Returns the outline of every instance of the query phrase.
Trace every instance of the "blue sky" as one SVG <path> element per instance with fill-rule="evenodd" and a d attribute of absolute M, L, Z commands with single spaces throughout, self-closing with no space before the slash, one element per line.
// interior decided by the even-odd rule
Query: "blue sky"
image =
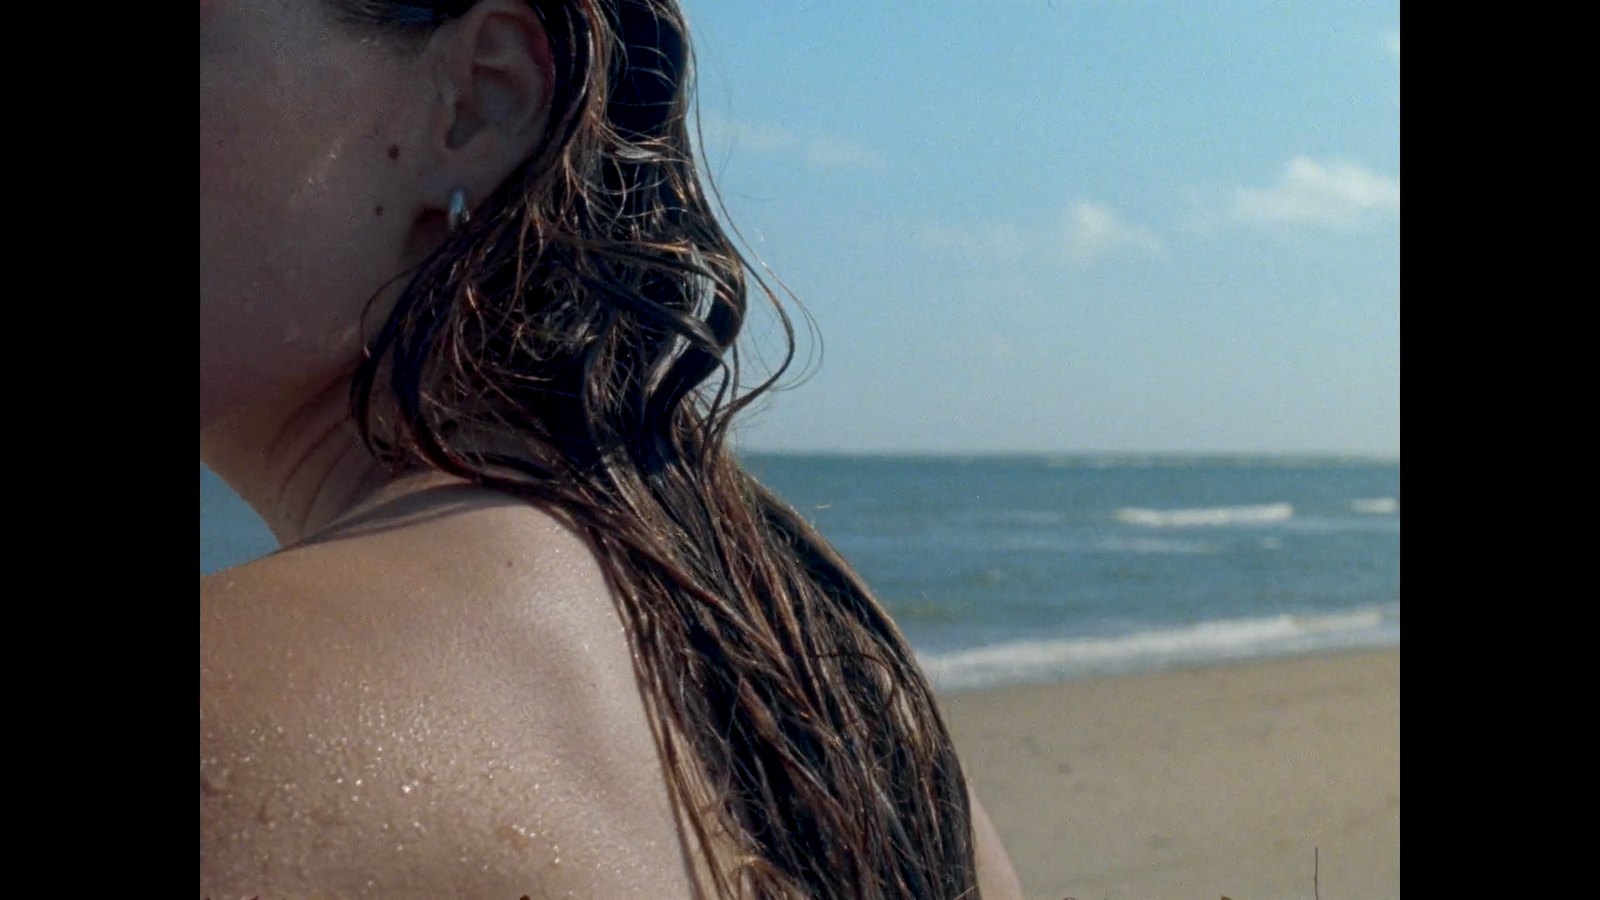
<path fill-rule="evenodd" d="M 1304 4 L 1010 0 L 853 4 L 755 0 L 686 0 L 700 63 L 700 105 L 708 159 L 735 226 L 813 315 L 822 339 L 805 382 L 775 397 L 740 433 L 751 449 L 950 452 L 1292 452 L 1399 455 L 1399 4 Z M 751 327 L 760 345 L 771 322 L 757 318 Z"/>

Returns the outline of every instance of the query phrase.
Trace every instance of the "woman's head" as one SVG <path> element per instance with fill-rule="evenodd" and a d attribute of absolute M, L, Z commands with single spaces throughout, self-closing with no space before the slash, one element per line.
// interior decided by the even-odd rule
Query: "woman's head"
<path fill-rule="evenodd" d="M 472 225 L 420 268 L 375 341 L 373 362 L 356 378 L 357 418 L 368 424 L 369 388 L 383 388 L 398 407 L 399 427 L 375 437 L 397 439 L 397 457 L 450 453 L 475 442 L 487 447 L 534 437 L 554 451 L 540 464 L 591 466 L 612 452 L 649 466 L 671 456 L 685 429 L 716 429 L 725 418 L 711 410 L 730 399 L 719 391 L 701 416 L 692 407 L 709 395 L 699 389 L 715 371 L 736 374 L 735 340 L 745 312 L 744 270 L 737 253 L 718 224 L 696 172 L 688 127 L 690 65 L 687 38 L 680 14 L 672 4 L 633 1 L 535 4 L 548 41 L 552 75 L 547 134 L 539 150 L 478 205 Z M 419 18 L 422 4 L 351 0 L 348 13 L 363 23 L 396 26 Z M 455 435 L 454 443 L 405 447 L 444 430 Z M 445 28 L 479 14 L 481 4 L 438 27 Z"/>
<path fill-rule="evenodd" d="M 519 0 L 489 0 L 420 38 L 353 25 L 345 13 L 318 0 L 218 0 L 201 5 L 201 310 L 202 426 L 261 404 L 289 402 L 352 372 L 363 348 L 362 314 L 371 299 L 392 303 L 396 292 L 381 290 L 424 261 L 447 238 L 444 211 L 455 189 L 481 201 L 538 150 L 546 133 L 553 70 L 540 16 Z"/>
<path fill-rule="evenodd" d="M 202 428 L 237 410 L 291 401 L 349 375 L 365 347 L 376 350 L 373 369 L 358 379 L 357 401 L 364 405 L 378 364 L 402 363 L 376 399 L 396 399 L 406 420 L 431 413 L 464 433 L 527 428 L 527 412 L 539 406 L 547 439 L 589 445 L 668 434 L 676 408 L 728 355 L 743 315 L 745 273 L 702 192 L 687 129 L 689 52 L 681 14 L 666 3 L 380 0 L 258 0 L 202 10 Z M 464 234 L 447 234 L 445 209 L 459 191 L 475 212 Z M 620 367 L 642 374 L 631 393 L 615 382 L 584 381 L 585 375 Z M 595 433 L 599 407 L 628 407 Z M 407 396 L 426 392 L 435 402 L 407 410 Z M 418 354 L 454 364 L 424 366 Z"/>

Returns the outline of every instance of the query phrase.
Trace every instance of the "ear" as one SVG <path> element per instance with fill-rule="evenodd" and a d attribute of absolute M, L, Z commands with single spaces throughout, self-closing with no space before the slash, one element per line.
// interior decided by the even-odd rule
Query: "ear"
<path fill-rule="evenodd" d="M 553 61 L 544 24 L 525 0 L 481 0 L 459 19 L 437 30 L 433 38 L 440 104 L 434 130 L 434 149 L 456 183 L 479 198 L 496 186 L 512 169 L 536 150 L 547 126 L 553 78 Z"/>

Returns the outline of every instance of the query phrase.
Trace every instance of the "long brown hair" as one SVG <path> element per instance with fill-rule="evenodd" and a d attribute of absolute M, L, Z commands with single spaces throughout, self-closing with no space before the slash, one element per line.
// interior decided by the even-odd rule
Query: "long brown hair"
<path fill-rule="evenodd" d="M 977 898 L 968 793 L 954 749 L 910 647 L 857 574 L 804 519 L 740 468 L 726 443 L 731 419 L 772 384 L 793 356 L 794 332 L 774 292 L 750 271 L 719 222 L 694 160 L 690 130 L 692 56 L 683 15 L 669 0 L 534 0 L 550 39 L 556 70 L 549 133 L 544 143 L 417 272 L 378 333 L 351 389 L 356 419 L 372 452 L 397 465 L 421 463 L 528 499 L 562 514 L 592 542 L 616 594 L 674 802 L 706 851 L 718 897 Z M 737 346 L 752 282 L 775 307 L 789 341 L 784 363 L 763 383 L 742 391 Z M 422 31 L 467 11 L 472 0 L 335 0 L 351 22 Z"/>

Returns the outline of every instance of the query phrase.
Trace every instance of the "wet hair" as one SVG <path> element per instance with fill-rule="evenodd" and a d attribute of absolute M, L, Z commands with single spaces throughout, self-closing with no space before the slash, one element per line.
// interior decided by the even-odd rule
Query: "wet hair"
<path fill-rule="evenodd" d="M 533 0 L 549 36 L 556 73 L 546 140 L 414 274 L 373 341 L 351 389 L 355 417 L 370 450 L 390 464 L 428 466 L 526 499 L 562 517 L 590 541 L 616 595 L 673 803 L 707 854 L 717 897 L 978 898 L 971 819 L 963 774 L 929 686 L 908 644 L 858 575 L 802 517 L 741 468 L 727 444 L 732 418 L 770 387 L 794 357 L 794 331 L 774 291 L 752 271 L 719 223 L 691 144 L 692 53 L 682 12 L 667 0 Z M 330 0 L 350 23 L 420 35 L 471 8 L 470 0 Z M 774 305 L 788 350 L 773 376 L 746 390 L 740 383 L 739 335 L 752 291 Z"/>

